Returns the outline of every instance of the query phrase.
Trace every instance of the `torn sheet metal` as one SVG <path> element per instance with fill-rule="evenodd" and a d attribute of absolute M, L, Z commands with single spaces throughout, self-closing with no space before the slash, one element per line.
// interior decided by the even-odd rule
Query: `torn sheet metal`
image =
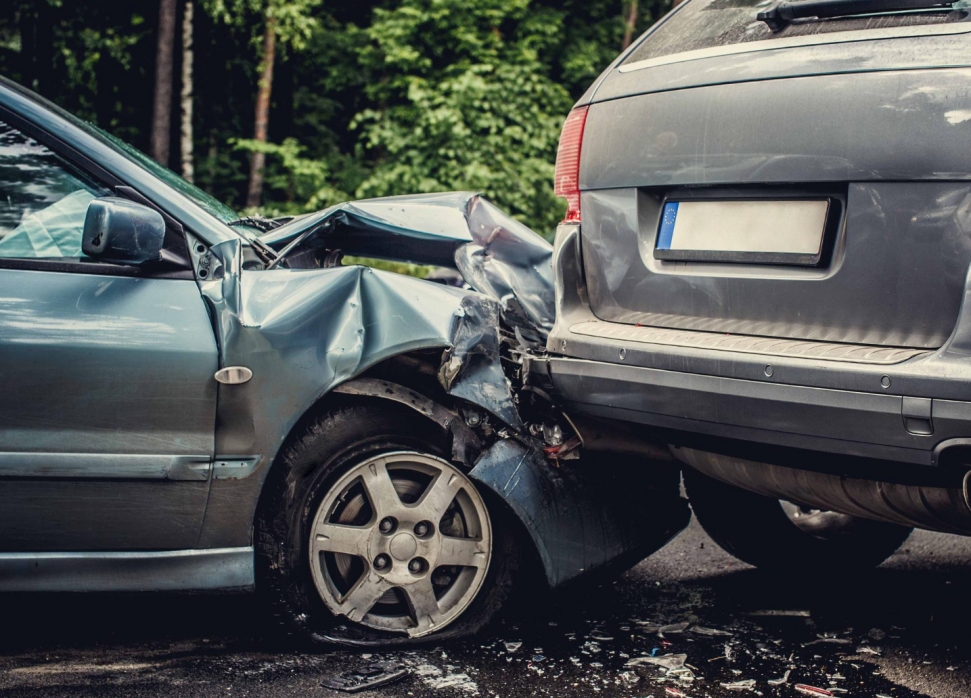
<path fill-rule="evenodd" d="M 462 300 L 459 313 L 451 336 L 452 346 L 447 352 L 439 372 L 439 381 L 449 394 L 481 406 L 518 431 L 524 426 L 511 392 L 511 386 L 500 364 L 500 343 L 498 329 L 500 325 L 499 310 L 497 304 L 483 302 L 482 297 L 470 295 Z"/>
<path fill-rule="evenodd" d="M 553 325 L 553 281 L 551 264 L 552 246 L 538 235 L 475 193 L 452 192 L 375 199 L 344 203 L 293 221 L 261 237 L 262 242 L 282 252 L 278 264 L 290 268 L 318 267 L 325 263 L 331 253 L 339 249 L 343 254 L 397 260 L 457 268 L 471 288 L 501 302 L 504 308 L 521 310 L 529 325 L 524 331 L 535 329 L 544 341 Z"/>
<path fill-rule="evenodd" d="M 677 485 L 672 479 L 670 491 L 658 491 L 658 472 L 648 464 L 631 469 L 615 463 L 609 468 L 598 468 L 595 461 L 586 463 L 586 468 L 550 468 L 543 454 L 515 440 L 500 440 L 484 453 L 469 476 L 504 499 L 525 526 L 540 555 L 550 586 L 557 586 L 579 575 L 612 565 L 622 569 L 639 561 L 665 544 L 689 522 L 690 514 L 686 501 L 677 497 Z"/>

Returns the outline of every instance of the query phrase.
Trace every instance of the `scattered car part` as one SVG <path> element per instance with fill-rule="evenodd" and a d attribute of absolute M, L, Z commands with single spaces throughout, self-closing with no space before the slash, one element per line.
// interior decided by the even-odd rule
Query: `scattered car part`
<path fill-rule="evenodd" d="M 396 682 L 406 677 L 409 673 L 408 669 L 396 662 L 376 662 L 331 676 L 326 677 L 321 681 L 321 685 L 331 689 L 349 693 L 355 693 L 370 690 Z"/>
<path fill-rule="evenodd" d="M 720 683 L 720 686 L 728 690 L 739 690 L 754 691 L 757 682 L 753 679 L 746 679 L 725 683 Z"/>
<path fill-rule="evenodd" d="M 687 659 L 687 655 L 682 653 L 680 654 L 668 654 L 660 656 L 643 657 L 639 657 L 628 660 L 625 664 L 626 667 L 633 667 L 649 665 L 662 667 L 667 670 L 677 670 L 683 668 Z"/>

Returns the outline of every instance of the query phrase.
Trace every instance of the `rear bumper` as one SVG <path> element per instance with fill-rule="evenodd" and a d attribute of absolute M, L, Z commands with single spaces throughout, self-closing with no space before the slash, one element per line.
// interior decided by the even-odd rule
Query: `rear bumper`
<path fill-rule="evenodd" d="M 796 467 L 818 469 L 823 461 L 833 467 L 840 458 L 936 466 L 944 449 L 971 440 L 971 305 L 966 299 L 953 337 L 940 349 L 894 363 L 858 363 L 789 355 L 783 356 L 691 346 L 676 346 L 624 339 L 624 333 L 591 333 L 588 328 L 599 320 L 591 312 L 585 294 L 576 226 L 561 226 L 553 255 L 557 290 L 557 320 L 547 345 L 551 356 L 531 362 L 531 372 L 545 375 L 560 402 L 573 411 L 648 425 L 670 441 L 725 452 L 735 449 L 743 457 L 792 465 L 799 452 L 809 461 Z M 757 450 L 777 450 L 776 458 Z M 844 472 L 859 472 L 856 462 Z"/>
<path fill-rule="evenodd" d="M 747 442 L 786 450 L 783 459 L 792 466 L 796 450 L 844 457 L 934 466 L 942 448 L 971 438 L 971 402 L 940 400 L 921 401 L 916 407 L 928 410 L 930 418 L 915 425 L 915 417 L 905 417 L 904 397 L 891 395 L 776 384 L 552 356 L 540 366 L 534 361 L 529 369 L 547 373 L 557 398 L 567 409 L 596 416 L 644 424 L 658 429 L 658 436 L 672 442 L 726 451 L 727 442 Z M 781 460 L 760 449 L 738 447 L 738 454 L 771 462 Z M 913 434 L 907 427 L 934 432 L 930 434 Z M 821 463 L 798 464 L 816 470 Z M 725 442 L 713 447 L 714 441 Z"/>

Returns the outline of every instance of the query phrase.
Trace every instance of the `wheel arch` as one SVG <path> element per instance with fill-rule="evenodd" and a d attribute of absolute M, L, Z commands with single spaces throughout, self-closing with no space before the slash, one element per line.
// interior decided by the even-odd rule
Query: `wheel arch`
<path fill-rule="evenodd" d="M 380 362 L 363 373 L 336 385 L 310 405 L 296 420 L 269 463 L 251 519 L 251 527 L 269 498 L 268 494 L 281 478 L 286 477 L 286 452 L 311 424 L 329 411 L 352 405 L 391 404 L 404 411 L 418 414 L 441 433 L 443 440 L 451 442 L 451 459 L 462 464 L 468 473 L 473 467 L 476 458 L 483 449 L 477 436 L 466 424 L 456 400 L 448 396 L 437 384 L 436 376 L 440 360 L 440 352 L 423 350 L 400 354 Z M 529 578 L 543 579 L 543 565 L 540 551 L 520 516 L 505 498 L 480 483 L 480 491 L 493 513 L 503 516 L 513 530 L 524 554 L 524 560 L 531 569 L 527 571 Z"/>

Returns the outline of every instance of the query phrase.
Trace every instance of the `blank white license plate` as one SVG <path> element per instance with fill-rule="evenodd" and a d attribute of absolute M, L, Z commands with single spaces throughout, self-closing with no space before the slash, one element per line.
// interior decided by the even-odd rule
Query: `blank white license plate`
<path fill-rule="evenodd" d="M 664 205 L 655 248 L 655 258 L 667 260 L 807 265 L 817 265 L 820 260 L 830 203 L 828 199 L 669 201 Z"/>

